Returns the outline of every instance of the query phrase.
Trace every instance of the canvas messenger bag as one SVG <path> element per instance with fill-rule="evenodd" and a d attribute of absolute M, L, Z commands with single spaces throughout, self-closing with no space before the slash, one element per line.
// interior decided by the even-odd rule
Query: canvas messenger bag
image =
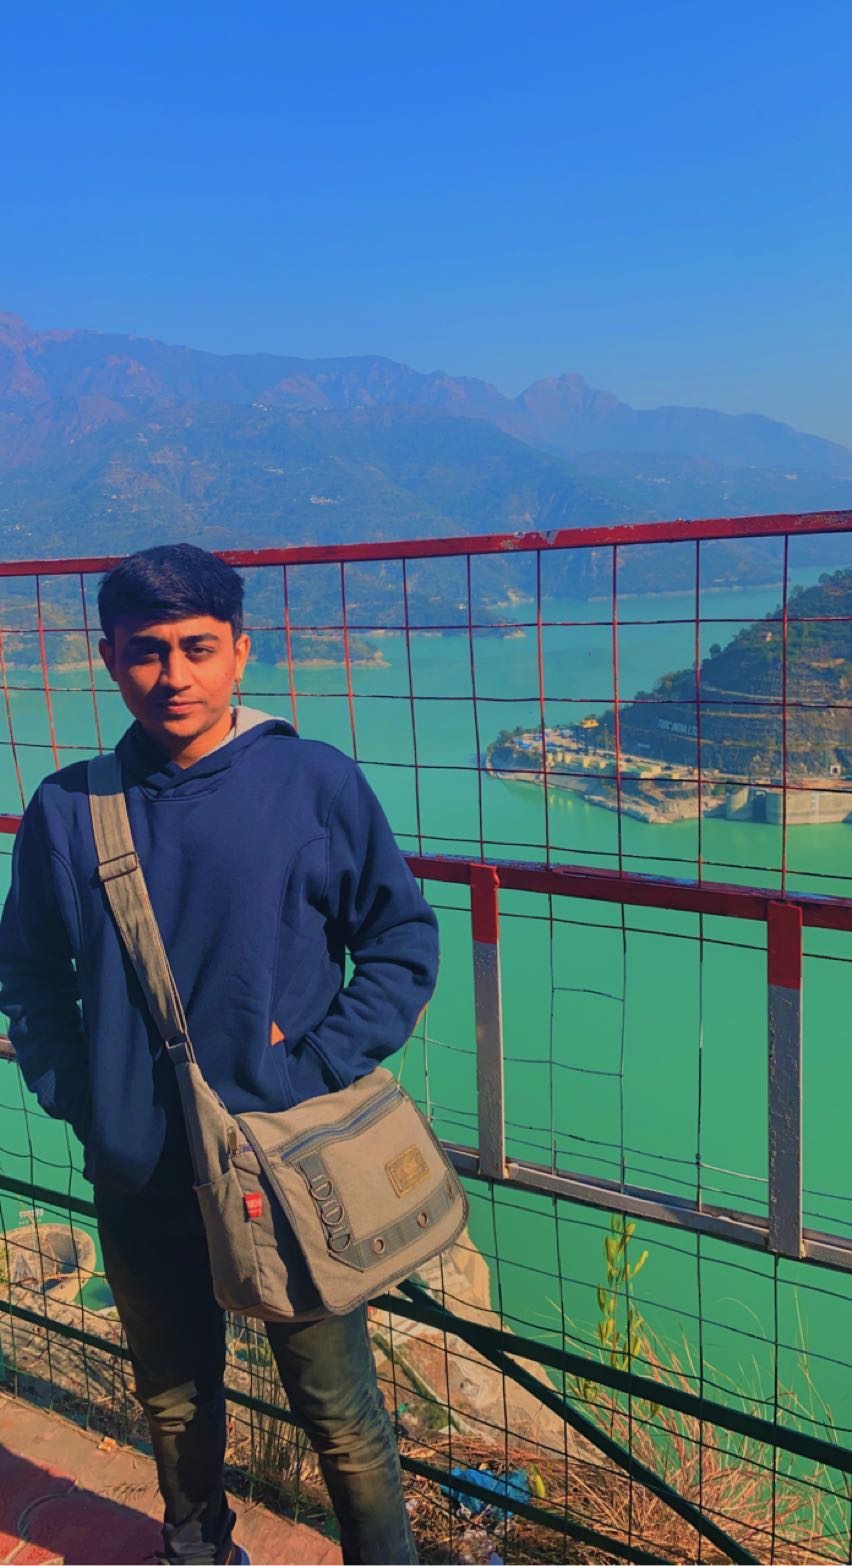
<path fill-rule="evenodd" d="M 406 1276 L 455 1240 L 467 1217 L 467 1203 L 452 1168 L 418 1108 L 388 1070 L 379 1066 L 349 1087 L 310 1099 L 286 1111 L 232 1114 L 206 1082 L 189 1039 L 184 1011 L 160 934 L 132 838 L 119 759 L 113 751 L 88 763 L 90 804 L 100 879 L 152 1016 L 176 1071 L 200 1207 L 208 1242 L 215 1297 L 223 1308 L 269 1321 L 348 1312 Z"/>

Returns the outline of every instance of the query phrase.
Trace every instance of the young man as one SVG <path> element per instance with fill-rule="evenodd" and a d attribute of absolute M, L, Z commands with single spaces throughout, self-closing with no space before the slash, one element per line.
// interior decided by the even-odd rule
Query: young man
<path fill-rule="evenodd" d="M 135 843 L 204 1075 L 232 1112 L 281 1109 L 349 1084 L 402 1045 L 434 989 L 438 963 L 436 920 L 407 867 L 376 798 L 355 762 L 328 744 L 299 739 L 290 723 L 230 704 L 251 647 L 242 629 L 242 581 L 234 570 L 206 552 L 184 543 L 132 554 L 104 578 L 100 589 L 101 655 L 134 720 L 117 746 Z M 173 1069 L 154 1027 L 98 880 L 84 761 L 46 777 L 28 806 L 15 843 L 12 885 L 0 925 L 2 1002 L 22 1072 L 48 1114 L 68 1120 L 85 1147 L 85 1171 L 93 1183 L 104 1264 L 130 1348 L 138 1396 L 148 1417 L 165 1507 L 164 1559 L 171 1562 L 227 1562 L 247 1559 L 231 1537 L 234 1519 L 223 1488 L 225 1322 L 215 1302 Z M 376 1381 L 364 1309 L 345 1316 L 269 1325 L 268 1336 L 289 1400 L 315 1445 L 340 1526 L 344 1561 L 409 1562 L 416 1559 L 403 1498 L 395 1439 Z M 354 971 L 343 985 L 346 950 Z"/>

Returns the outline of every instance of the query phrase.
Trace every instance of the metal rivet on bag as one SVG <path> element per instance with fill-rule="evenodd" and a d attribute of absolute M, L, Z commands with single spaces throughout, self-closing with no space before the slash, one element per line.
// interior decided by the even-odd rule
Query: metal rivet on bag
<path fill-rule="evenodd" d="M 379 1254 L 384 1251 L 386 1243 L 383 1237 L 376 1237 L 372 1243 L 372 1249 Z"/>
<path fill-rule="evenodd" d="M 417 1218 L 418 1225 L 425 1228 L 430 1221 L 428 1213 L 424 1211 L 419 1214 Z"/>

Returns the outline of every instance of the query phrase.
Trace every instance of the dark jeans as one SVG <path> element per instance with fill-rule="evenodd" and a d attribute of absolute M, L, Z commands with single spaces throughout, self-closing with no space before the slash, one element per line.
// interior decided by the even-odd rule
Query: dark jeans
<path fill-rule="evenodd" d="M 185 1190 L 169 1196 L 128 1196 L 96 1188 L 95 1197 L 105 1270 L 126 1334 L 134 1371 L 137 1395 L 148 1418 L 165 1510 L 163 1538 L 167 1562 L 227 1562 L 234 1519 L 222 1485 L 226 1429 L 224 1390 L 225 1320 L 213 1297 L 205 1237 L 194 1192 Z M 344 1562 L 409 1564 L 417 1559 L 403 1498 L 397 1444 L 377 1383 L 364 1308 L 343 1316 L 305 1323 L 267 1325 L 268 1338 L 291 1408 L 300 1417 L 315 1448 L 340 1527 Z"/>

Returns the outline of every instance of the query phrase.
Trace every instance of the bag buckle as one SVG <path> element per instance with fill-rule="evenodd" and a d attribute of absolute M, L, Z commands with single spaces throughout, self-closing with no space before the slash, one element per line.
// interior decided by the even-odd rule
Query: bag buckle
<path fill-rule="evenodd" d="M 179 1033 L 169 1040 L 165 1040 L 165 1047 L 169 1057 L 175 1064 L 190 1064 L 192 1059 L 188 1036 L 183 1033 Z"/>
<path fill-rule="evenodd" d="M 112 880 L 124 875 L 133 873 L 140 868 L 138 856 L 135 849 L 99 863 L 98 868 L 99 877 L 102 883 Z"/>

